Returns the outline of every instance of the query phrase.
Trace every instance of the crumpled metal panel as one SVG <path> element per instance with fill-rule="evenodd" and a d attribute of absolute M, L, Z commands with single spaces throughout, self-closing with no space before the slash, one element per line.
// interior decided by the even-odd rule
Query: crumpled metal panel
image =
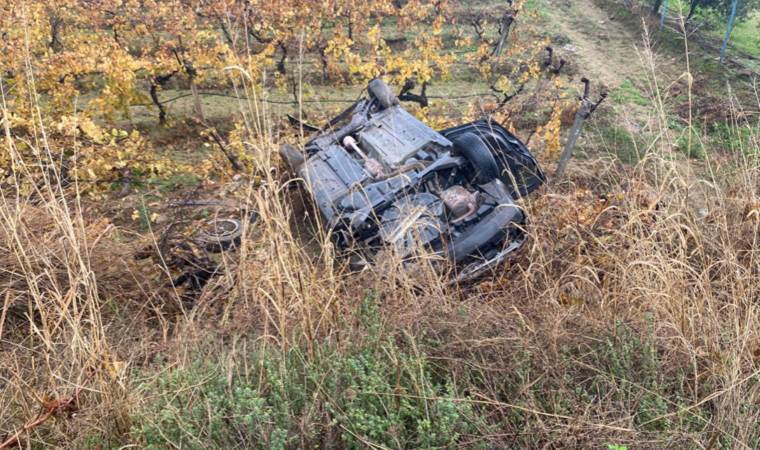
<path fill-rule="evenodd" d="M 335 145 L 329 147 L 326 151 L 317 153 L 304 164 L 301 175 L 309 186 L 319 208 L 329 221 L 337 214 L 335 207 L 336 202 L 347 193 L 352 185 L 360 183 L 368 177 L 366 173 L 362 168 L 342 147 Z"/>
<path fill-rule="evenodd" d="M 368 153 L 372 157 L 390 168 L 396 168 L 408 159 L 432 143 L 438 144 L 442 147 L 448 147 L 452 145 L 450 141 L 418 120 L 399 106 L 395 106 L 385 110 L 380 114 L 372 118 L 368 125 L 359 133 L 359 140 L 361 145 Z"/>

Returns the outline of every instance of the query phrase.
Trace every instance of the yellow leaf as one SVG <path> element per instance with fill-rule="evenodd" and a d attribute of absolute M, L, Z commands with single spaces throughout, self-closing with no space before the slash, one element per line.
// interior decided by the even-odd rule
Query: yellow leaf
<path fill-rule="evenodd" d="M 79 126 L 86 136 L 93 140 L 97 142 L 101 142 L 104 136 L 102 131 L 95 123 L 88 119 L 85 119 L 80 122 Z"/>

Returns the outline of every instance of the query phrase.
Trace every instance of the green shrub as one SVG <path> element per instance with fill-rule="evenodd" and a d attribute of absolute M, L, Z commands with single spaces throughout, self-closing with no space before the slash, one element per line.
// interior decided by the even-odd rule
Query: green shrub
<path fill-rule="evenodd" d="M 150 405 L 141 415 L 139 425 L 133 428 L 133 432 L 147 448 L 165 448 L 169 445 L 184 448 L 232 447 L 238 445 L 255 445 L 268 444 L 266 448 L 283 448 L 286 433 L 281 424 L 273 421 L 274 411 L 257 390 L 240 383 L 228 383 L 218 367 L 208 363 L 198 362 L 187 368 L 167 371 L 159 376 L 155 384 L 149 387 L 149 393 L 155 396 Z"/>
<path fill-rule="evenodd" d="M 348 448 L 364 448 L 369 443 L 395 448 L 453 447 L 463 435 L 474 434 L 482 423 L 468 399 L 458 399 L 456 389 L 449 378 L 436 376 L 424 354 L 409 354 L 391 339 L 379 337 L 378 315 L 373 296 L 368 296 L 359 311 L 364 338 L 357 344 L 342 349 L 330 344 L 319 345 L 309 353 L 300 348 L 284 351 L 270 347 L 263 347 L 227 369 L 217 357 L 204 362 L 200 356 L 191 366 L 161 371 L 156 380 L 141 386 L 147 405 L 138 415 L 131 434 L 146 448 L 163 448 L 174 446 L 184 448 L 262 448 L 275 449 L 341 445 Z"/>
<path fill-rule="evenodd" d="M 636 405 L 636 409 L 633 413 L 634 423 L 643 430 L 654 432 L 662 432 L 674 429 L 696 431 L 703 427 L 706 419 L 700 417 L 707 412 L 700 409 L 686 410 L 689 402 L 686 398 L 688 394 L 684 390 L 684 385 L 679 378 L 684 372 L 674 379 L 667 379 L 663 374 L 662 360 L 654 341 L 653 328 L 644 332 L 635 330 L 623 322 L 617 322 L 614 335 L 608 337 L 602 346 L 593 353 L 594 366 L 600 370 L 589 387 L 591 391 L 605 395 L 610 394 L 622 404 Z M 670 414 L 680 409 L 684 414 Z"/>
<path fill-rule="evenodd" d="M 760 151 L 754 143 L 753 138 L 758 135 L 759 130 L 757 126 L 737 126 L 729 124 L 725 122 L 716 122 L 711 124 L 709 128 L 711 140 L 713 141 L 713 148 L 726 152 L 741 152 L 750 157 L 757 157 L 760 153 Z"/>

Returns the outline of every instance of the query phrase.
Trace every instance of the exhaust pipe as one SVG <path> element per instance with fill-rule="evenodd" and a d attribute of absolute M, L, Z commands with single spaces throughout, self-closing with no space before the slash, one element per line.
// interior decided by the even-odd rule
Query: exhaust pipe
<path fill-rule="evenodd" d="M 524 215 L 518 205 L 511 204 L 500 204 L 487 216 L 451 243 L 447 250 L 447 255 L 453 262 L 457 263 L 472 255 L 478 250 L 500 238 L 502 234 L 509 224 L 514 222 L 519 223 L 524 220 Z"/>

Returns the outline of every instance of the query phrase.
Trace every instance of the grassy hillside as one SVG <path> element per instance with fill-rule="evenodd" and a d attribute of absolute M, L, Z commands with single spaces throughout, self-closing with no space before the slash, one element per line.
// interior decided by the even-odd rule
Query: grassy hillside
<path fill-rule="evenodd" d="M 424 264 L 412 272 L 391 259 L 377 269 L 354 273 L 339 256 L 304 193 L 284 169 L 276 148 L 304 139 L 282 119 L 288 113 L 319 123 L 357 98 L 364 86 L 321 77 L 316 53 L 288 59 L 287 73 L 303 76 L 298 105 L 288 87 L 267 79 L 225 87 L 201 84 L 205 124 L 193 119 L 194 100 L 185 84 L 169 82 L 160 92 L 170 119 L 162 126 L 151 103 L 128 105 L 129 115 L 93 118 L 113 136 L 99 137 L 87 121 L 65 140 L 49 140 L 41 112 L 52 99 L 40 94 L 27 112 L 33 131 L 24 135 L 11 125 L 25 112 L 9 107 L 14 91 L 2 96 L 3 159 L 8 173 L 36 175 L 32 185 L 6 175 L 0 193 L 0 448 L 481 448 L 758 448 L 760 444 L 760 190 L 760 109 L 752 63 L 738 57 L 721 67 L 710 47 L 717 37 L 706 32 L 686 39 L 672 24 L 660 31 L 656 20 L 611 0 L 531 0 L 521 14 L 512 35 L 546 40 L 567 63 L 552 91 L 536 79 L 507 108 L 493 112 L 496 95 L 467 58 L 477 47 L 455 46 L 460 33 L 475 34 L 471 21 L 483 12 L 498 17 L 504 4 L 480 0 L 455 4 L 456 23 L 442 24 L 442 40 L 456 57 L 449 74 L 430 82 L 430 108 L 409 107 L 432 126 L 441 127 L 492 112 L 528 141 L 549 175 L 558 161 L 545 126 L 557 110 L 563 142 L 572 119 L 582 75 L 591 79 L 595 94 L 606 89 L 610 95 L 587 123 L 567 173 L 522 202 L 530 218 L 528 243 L 515 259 L 475 285 L 456 285 Z M 126 150 L 139 131 L 141 148 L 172 171 L 126 171 L 126 178 L 68 182 L 40 165 L 41 156 L 84 150 L 98 140 L 114 143 L 109 151 Z M 245 217 L 244 238 L 236 251 L 208 255 L 189 239 L 203 221 L 218 214 Z M 246 170 L 233 174 L 218 142 L 244 150 Z M 180 274 L 201 270 L 211 278 L 202 289 L 178 282 Z M 391 22 L 378 25 L 384 35 L 401 39 L 405 31 Z M 736 45 L 749 53 L 758 50 L 742 27 Z M 485 37 L 494 40 L 498 28 L 490 26 Z"/>

